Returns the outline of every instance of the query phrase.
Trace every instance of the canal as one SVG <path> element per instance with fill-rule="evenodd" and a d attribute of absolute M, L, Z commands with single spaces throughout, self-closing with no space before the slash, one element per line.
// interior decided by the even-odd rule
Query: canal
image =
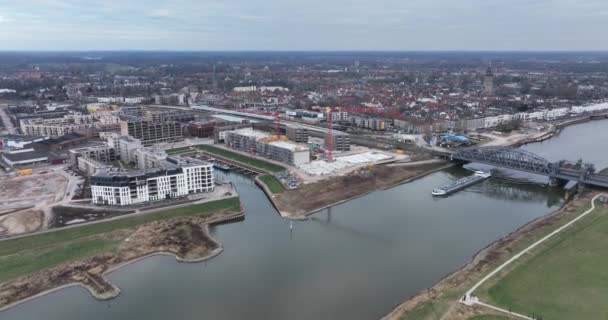
<path fill-rule="evenodd" d="M 212 227 L 213 236 L 224 244 L 225 252 L 204 264 L 182 264 L 169 257 L 153 257 L 128 266 L 110 275 L 110 279 L 122 289 L 121 297 L 108 302 L 95 301 L 84 288 L 75 287 L 59 291 L 20 305 L 0 314 L 1 320 L 32 319 L 59 320 L 148 319 L 378 319 L 407 298 L 428 287 L 464 264 L 480 249 L 533 219 L 558 209 L 562 203 L 560 190 L 543 185 L 492 178 L 446 198 L 434 198 L 429 194 L 432 189 L 470 173 L 461 168 L 451 168 L 389 190 L 376 192 L 316 214 L 306 221 L 290 223 L 280 218 L 260 189 L 248 178 L 230 173 L 226 178 L 237 184 L 246 213 L 246 219 L 242 222 Z M 608 165 L 608 146 L 598 132 L 608 132 L 608 121 L 598 121 L 566 128 L 560 135 L 548 141 L 523 147 L 555 161 L 572 154 L 571 160 L 582 158 L 596 162 L 599 169 Z M 499 175 L 510 176 L 511 172 L 501 171 Z"/>

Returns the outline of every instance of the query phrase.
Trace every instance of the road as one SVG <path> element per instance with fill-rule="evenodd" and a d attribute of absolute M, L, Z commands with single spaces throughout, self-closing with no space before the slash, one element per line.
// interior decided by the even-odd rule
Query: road
<path fill-rule="evenodd" d="M 4 106 L 0 106 L 0 118 L 6 130 L 9 134 L 16 134 L 17 130 L 14 126 L 6 110 L 9 107 L 6 105 L 2 105 Z"/>

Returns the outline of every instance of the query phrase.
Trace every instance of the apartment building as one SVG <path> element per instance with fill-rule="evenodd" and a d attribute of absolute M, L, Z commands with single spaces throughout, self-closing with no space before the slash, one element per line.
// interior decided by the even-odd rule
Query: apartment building
<path fill-rule="evenodd" d="M 32 136 L 57 137 L 73 133 L 94 133 L 100 131 L 118 131 L 120 119 L 112 115 L 105 113 L 85 115 L 67 115 L 62 118 L 42 119 L 44 118 L 22 119 L 20 122 L 20 128 L 25 135 Z"/>
<path fill-rule="evenodd" d="M 98 170 L 91 178 L 92 203 L 99 205 L 106 205 L 123 206 L 183 197 L 193 193 L 210 192 L 214 190 L 214 183 L 213 164 L 196 159 L 183 157 L 168 157 L 161 167 L 157 168 L 142 170 L 121 171 L 115 168 L 111 169 Z"/>
<path fill-rule="evenodd" d="M 161 167 L 164 162 L 168 157 L 167 153 L 163 150 L 157 148 L 147 147 L 135 150 L 133 154 L 133 160 L 136 164 L 138 169 L 142 169 L 142 170 Z"/>
<path fill-rule="evenodd" d="M 81 148 L 73 149 L 69 151 L 70 159 L 71 161 L 76 162 L 79 157 L 83 157 L 95 160 L 100 162 L 107 163 L 118 160 L 120 160 L 119 154 L 117 153 L 115 148 L 107 145 L 100 145 L 102 146 L 97 146 Z"/>
<path fill-rule="evenodd" d="M 183 140 L 181 124 L 177 122 L 157 122 L 141 120 L 130 120 L 126 121 L 121 121 L 121 135 L 129 135 L 137 139 L 139 139 L 144 146 L 148 146 L 157 143 L 174 142 Z"/>

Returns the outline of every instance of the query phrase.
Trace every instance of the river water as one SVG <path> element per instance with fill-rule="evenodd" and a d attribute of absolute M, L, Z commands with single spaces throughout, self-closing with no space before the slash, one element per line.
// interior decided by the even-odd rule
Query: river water
<path fill-rule="evenodd" d="M 225 252 L 205 263 L 189 264 L 178 263 L 172 257 L 154 257 L 128 266 L 110 275 L 109 279 L 123 289 L 120 298 L 107 302 L 95 301 L 84 288 L 75 287 L 55 292 L 0 313 L 0 319 L 90 320 L 123 319 L 376 319 L 389 312 L 394 306 L 431 285 L 464 264 L 480 249 L 533 219 L 558 209 L 562 202 L 562 191 L 540 184 L 532 184 L 492 178 L 446 198 L 436 199 L 429 194 L 432 189 L 470 173 L 463 168 L 451 168 L 386 191 L 379 191 L 313 215 L 310 220 L 291 223 L 280 218 L 260 189 L 249 179 L 232 173 L 226 177 L 237 185 L 246 214 L 245 221 L 215 227 L 211 230 L 214 237 L 223 243 Z M 608 121 L 598 121 L 566 128 L 561 135 L 543 143 L 529 145 L 524 148 L 555 161 L 564 158 L 576 160 L 580 157 L 595 162 L 598 168 L 608 166 L 608 144 L 600 133 L 608 131 Z M 499 175 L 512 175 L 503 169 Z"/>

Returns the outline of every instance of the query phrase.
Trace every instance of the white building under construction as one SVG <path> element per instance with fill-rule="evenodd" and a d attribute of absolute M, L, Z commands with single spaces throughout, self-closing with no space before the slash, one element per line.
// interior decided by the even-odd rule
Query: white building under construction
<path fill-rule="evenodd" d="M 226 131 L 224 139 L 226 145 L 233 149 L 264 157 L 270 159 L 280 161 L 295 166 L 299 166 L 310 162 L 310 152 L 308 146 L 291 142 L 285 137 L 280 138 L 263 132 L 254 130 L 250 128 L 244 128 L 231 131 Z"/>

